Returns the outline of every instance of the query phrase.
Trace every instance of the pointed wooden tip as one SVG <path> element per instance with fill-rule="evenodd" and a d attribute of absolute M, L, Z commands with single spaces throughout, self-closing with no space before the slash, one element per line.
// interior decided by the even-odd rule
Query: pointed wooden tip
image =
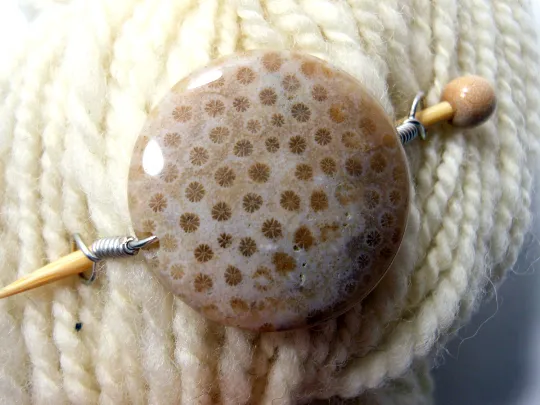
<path fill-rule="evenodd" d="M 86 271 L 92 267 L 93 263 L 80 251 L 76 251 L 27 275 L 20 279 L 12 283 L 0 290 L 0 299 L 15 295 L 56 281 Z"/>

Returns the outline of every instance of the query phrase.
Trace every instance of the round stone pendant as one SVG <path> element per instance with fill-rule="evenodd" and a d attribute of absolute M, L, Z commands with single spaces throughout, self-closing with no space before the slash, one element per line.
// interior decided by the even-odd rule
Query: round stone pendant
<path fill-rule="evenodd" d="M 409 178 L 406 157 L 391 120 L 379 105 L 353 77 L 314 57 L 290 52 L 251 52 L 222 59 L 179 82 L 151 113 L 135 146 L 129 177 L 130 212 L 137 237 L 153 234 L 159 237 L 159 248 L 143 253 L 163 284 L 193 308 L 212 320 L 252 330 L 282 330 L 311 325 L 342 313 L 366 296 L 383 277 L 398 250 L 406 224 L 409 202 Z"/>

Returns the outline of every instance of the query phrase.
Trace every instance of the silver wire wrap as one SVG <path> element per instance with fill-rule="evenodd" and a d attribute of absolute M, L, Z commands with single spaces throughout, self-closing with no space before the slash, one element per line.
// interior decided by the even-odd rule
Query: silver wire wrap
<path fill-rule="evenodd" d="M 97 271 L 96 264 L 105 259 L 126 257 L 136 255 L 140 249 L 148 245 L 157 241 L 157 237 L 154 236 L 140 240 L 134 237 L 128 236 L 110 237 L 99 239 L 93 242 L 90 247 L 85 244 L 79 234 L 74 234 L 73 239 L 79 250 L 81 250 L 86 257 L 94 263 L 91 276 L 87 278 L 83 273 L 79 274 L 86 284 L 91 284 L 95 279 L 97 275 Z"/>
<path fill-rule="evenodd" d="M 418 126 L 416 123 L 410 122 L 405 122 L 397 127 L 396 129 L 400 138 L 402 144 L 406 144 L 414 139 L 418 136 L 419 132 Z"/>
<path fill-rule="evenodd" d="M 419 135 L 422 139 L 426 139 L 426 130 L 422 123 L 415 118 L 417 109 L 422 100 L 424 96 L 423 92 L 419 92 L 413 101 L 409 115 L 409 117 L 403 121 L 404 122 L 395 128 L 401 140 L 402 144 L 406 144 L 414 139 Z"/>
<path fill-rule="evenodd" d="M 90 249 L 95 256 L 100 260 L 108 258 L 116 258 L 123 257 L 134 254 L 134 251 L 128 249 L 127 243 L 135 239 L 132 237 L 128 237 L 122 236 L 120 237 L 112 237 L 99 239 L 92 243 Z"/>

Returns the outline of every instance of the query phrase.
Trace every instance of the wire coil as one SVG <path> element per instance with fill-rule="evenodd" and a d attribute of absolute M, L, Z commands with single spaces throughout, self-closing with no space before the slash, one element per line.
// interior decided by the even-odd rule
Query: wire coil
<path fill-rule="evenodd" d="M 406 144 L 414 139 L 418 136 L 425 140 L 426 135 L 426 130 L 424 126 L 421 122 L 416 119 L 416 114 L 418 107 L 422 101 L 424 96 L 423 92 L 419 92 L 414 99 L 412 104 L 408 118 L 403 121 L 404 122 L 395 128 L 400 138 L 401 144 Z"/>
<path fill-rule="evenodd" d="M 123 257 L 135 254 L 134 250 L 129 250 L 127 244 L 135 239 L 132 237 L 121 236 L 119 237 L 111 237 L 99 239 L 92 243 L 90 247 L 91 252 L 98 258 L 98 260 Z"/>
<path fill-rule="evenodd" d="M 423 126 L 420 122 L 415 119 L 408 119 L 396 128 L 396 130 L 400 138 L 401 144 L 406 144 L 414 139 L 420 135 L 423 139 L 423 134 L 425 134 L 425 130 Z"/>
<path fill-rule="evenodd" d="M 155 236 L 140 240 L 131 236 L 123 236 L 102 238 L 94 241 L 89 248 L 78 234 L 74 234 L 73 237 L 75 243 L 85 256 L 94 263 L 91 276 L 87 278 L 80 272 L 80 277 L 88 284 L 92 283 L 97 276 L 97 263 L 105 259 L 114 258 L 118 258 L 136 255 L 140 249 L 157 241 L 159 239 Z"/>

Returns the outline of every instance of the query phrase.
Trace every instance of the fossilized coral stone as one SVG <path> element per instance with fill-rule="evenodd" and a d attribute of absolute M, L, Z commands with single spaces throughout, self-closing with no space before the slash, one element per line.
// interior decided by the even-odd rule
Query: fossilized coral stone
<path fill-rule="evenodd" d="M 136 144 L 130 170 L 128 191 L 133 225 L 138 237 L 152 232 L 160 238 L 159 248 L 144 253 L 161 281 L 188 304 L 209 318 L 227 324 L 255 330 L 281 330 L 310 325 L 340 314 L 366 296 L 386 272 L 401 242 L 409 205 L 409 180 L 406 159 L 391 122 L 382 109 L 354 78 L 313 57 L 285 52 L 256 52 L 231 56 L 193 74 L 176 85 L 152 112 Z"/>

